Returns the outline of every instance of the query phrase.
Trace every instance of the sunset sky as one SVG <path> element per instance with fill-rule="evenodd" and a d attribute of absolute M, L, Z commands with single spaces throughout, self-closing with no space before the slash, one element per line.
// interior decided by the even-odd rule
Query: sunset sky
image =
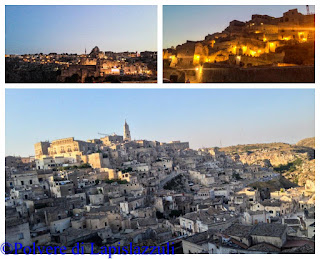
<path fill-rule="evenodd" d="M 73 53 L 84 54 L 86 48 L 88 54 L 93 47 L 97 46 L 103 51 L 113 51 L 117 52 L 126 51 L 143 51 L 148 50 L 153 51 L 157 50 L 157 6 L 109 6 L 56 6 L 52 5 L 42 6 L 31 6 L 6 6 L 6 54 L 32 54 L 41 52 L 46 53 L 54 52 L 59 53 Z"/>
<path fill-rule="evenodd" d="M 206 35 L 223 31 L 229 24 L 232 20 L 247 21 L 251 19 L 252 14 L 269 15 L 275 17 L 280 17 L 288 10 L 297 8 L 299 12 L 305 14 L 307 13 L 305 5 L 296 6 L 280 5 L 275 6 L 269 5 L 266 6 L 262 5 L 242 5 L 236 6 L 210 5 L 186 6 L 180 5 L 177 6 L 173 5 L 168 5 L 163 7 L 163 29 L 164 33 L 163 46 L 166 48 L 184 43 L 188 40 L 203 40 Z M 315 10 L 314 6 L 309 6 L 310 12 L 314 12 Z"/>

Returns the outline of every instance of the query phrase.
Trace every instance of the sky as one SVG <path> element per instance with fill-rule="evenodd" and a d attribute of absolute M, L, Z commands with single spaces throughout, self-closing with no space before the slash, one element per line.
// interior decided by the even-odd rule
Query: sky
<path fill-rule="evenodd" d="M 206 35 L 218 32 L 222 32 L 229 24 L 233 20 L 247 21 L 251 19 L 252 14 L 269 15 L 275 17 L 280 17 L 288 10 L 297 8 L 299 12 L 305 14 L 307 13 L 305 5 L 287 6 L 289 5 L 279 5 L 275 6 L 269 5 L 265 6 L 261 5 L 248 5 L 230 6 L 216 5 L 209 6 L 203 5 L 193 6 L 171 5 L 163 6 L 163 40 L 164 48 L 168 48 L 174 46 L 184 43 L 188 40 L 203 40 Z M 314 6 L 309 6 L 310 12 L 314 13 L 315 9 Z"/>
<path fill-rule="evenodd" d="M 144 6 L 140 5 L 132 6 L 71 6 L 63 5 L 57 6 L 51 5 L 8 6 L 7 4 L 6 9 L 5 26 L 6 30 L 5 34 L 6 54 L 21 54 L 46 53 L 54 52 L 59 53 L 73 53 L 84 54 L 86 48 L 88 54 L 96 45 L 103 51 L 113 51 L 117 52 L 126 51 L 143 51 L 148 50 L 153 51 L 157 50 L 157 6 Z"/>
<path fill-rule="evenodd" d="M 293 144 L 304 138 L 315 136 L 315 97 L 313 89 L 6 89 L 6 118 L 5 122 L 6 136 L 6 155 L 18 155 L 23 156 L 34 155 L 34 143 L 41 141 L 72 137 L 79 140 L 85 140 L 103 137 L 97 133 L 123 135 L 123 127 L 125 119 L 129 125 L 132 139 L 142 139 L 166 142 L 174 140 L 189 141 L 191 148 L 195 148 L 259 143 L 282 142 Z"/>

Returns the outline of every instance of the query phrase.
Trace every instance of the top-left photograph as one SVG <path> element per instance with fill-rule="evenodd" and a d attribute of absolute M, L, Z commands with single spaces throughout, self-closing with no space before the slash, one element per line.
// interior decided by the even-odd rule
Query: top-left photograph
<path fill-rule="evenodd" d="M 157 83 L 157 6 L 145 5 L 128 6 L 124 5 L 117 6 L 111 5 L 98 6 L 72 5 L 7 5 L 5 9 L 5 82 L 10 83 Z"/>

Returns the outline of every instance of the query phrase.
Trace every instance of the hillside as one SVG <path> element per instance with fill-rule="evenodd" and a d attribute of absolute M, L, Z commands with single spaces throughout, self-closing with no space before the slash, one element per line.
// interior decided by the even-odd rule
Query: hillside
<path fill-rule="evenodd" d="M 315 155 L 314 142 L 314 138 L 308 138 L 300 141 L 295 145 L 284 143 L 253 144 L 232 146 L 219 149 L 234 158 L 240 159 L 243 163 L 252 164 L 257 164 L 269 167 L 273 167 L 275 171 L 282 173 L 283 177 L 292 182 L 301 186 L 305 184 L 307 180 L 315 181 Z"/>
<path fill-rule="evenodd" d="M 296 145 L 298 146 L 302 146 L 309 147 L 315 149 L 315 137 L 311 138 L 308 138 L 298 141 Z"/>

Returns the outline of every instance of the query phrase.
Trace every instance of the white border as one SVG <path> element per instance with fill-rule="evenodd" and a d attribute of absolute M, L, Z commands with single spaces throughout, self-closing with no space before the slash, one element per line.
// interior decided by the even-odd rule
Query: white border
<path fill-rule="evenodd" d="M 258 89 L 274 88 L 289 89 L 294 88 L 315 89 L 315 117 L 318 119 L 315 121 L 316 133 L 316 150 L 318 150 L 319 144 L 319 134 L 320 128 L 319 123 L 320 117 L 320 108 L 319 103 L 320 99 L 319 80 L 319 57 L 318 53 L 319 45 L 319 20 L 318 16 L 319 12 L 319 8 L 316 1 L 312 0 L 307 2 L 299 0 L 282 0 L 280 3 L 278 0 L 258 1 L 246 0 L 242 1 L 230 0 L 226 0 L 222 3 L 218 1 L 208 0 L 135 0 L 91 0 L 90 2 L 83 0 L 27 0 L 3 0 L 0 8 L 1 24 L 0 29 L 1 35 L 0 39 L 1 49 L 0 78 L 1 85 L 0 94 L 0 132 L 1 136 L 0 149 L 1 185 L 0 187 L 2 195 L 1 204 L 2 212 L 4 212 L 4 203 L 5 175 L 4 171 L 5 165 L 5 89 L 16 88 L 85 88 L 95 89 L 102 88 L 110 88 L 123 89 L 127 88 L 142 89 L 148 88 L 151 89 L 157 88 L 178 89 L 183 89 L 187 88 L 198 89 L 216 88 L 229 89 L 249 89 L 260 88 Z M 230 84 L 223 83 L 207 84 L 162 84 L 162 77 L 162 5 L 222 5 L 303 5 L 307 4 L 311 5 L 315 5 L 316 21 L 316 58 L 315 69 L 316 73 L 315 84 L 278 84 L 274 83 L 252 84 L 244 84 L 240 83 Z M 158 84 L 96 84 L 5 84 L 4 61 L 5 53 L 5 5 L 158 5 L 158 34 Z M 1 243 L 4 241 L 5 231 L 5 214 L 1 213 L 0 223 Z M 228 257 L 232 255 L 201 255 L 201 257 Z M 308 257 L 313 257 L 320 254 L 319 249 L 316 244 L 316 255 L 302 255 Z M 193 255 L 175 255 L 175 258 L 191 257 Z M 320 191 L 320 186 L 317 175 L 316 180 L 316 189 Z M 319 161 L 316 159 L 316 175 L 319 171 Z M 254 255 L 236 255 L 242 258 Z M 291 257 L 301 257 L 301 255 L 290 254 Z M 318 236 L 319 232 L 318 227 L 316 229 L 316 236 Z M 316 211 L 318 216 L 319 211 L 316 206 Z M 282 254 L 272 256 L 282 257 Z M 316 225 L 320 227 L 318 219 Z M 74 255 L 64 255 L 68 257 Z M 20 133 L 23 134 L 23 128 Z M 86 257 L 90 255 L 83 255 Z"/>

